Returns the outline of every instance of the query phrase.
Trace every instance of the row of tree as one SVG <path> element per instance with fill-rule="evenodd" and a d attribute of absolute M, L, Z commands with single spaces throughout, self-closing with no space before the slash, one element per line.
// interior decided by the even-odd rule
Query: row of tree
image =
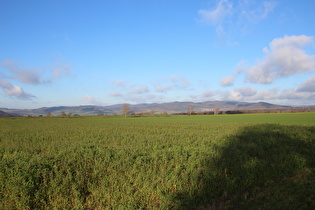
<path fill-rule="evenodd" d="M 208 111 L 196 112 L 193 105 L 188 105 L 187 110 L 187 112 L 177 113 L 173 113 L 176 115 L 207 115 L 228 114 L 240 114 L 261 113 L 286 113 L 307 112 L 315 112 L 315 107 L 294 107 L 286 108 L 270 109 L 266 109 L 244 110 L 226 110 L 222 111 L 220 108 L 208 109 L 212 111 Z M 126 117 L 130 114 L 131 110 L 130 106 L 128 104 L 124 104 L 121 108 L 121 114 Z M 135 115 L 140 116 L 145 115 L 149 115 L 153 116 L 156 115 L 154 110 L 149 111 L 151 112 L 143 113 L 133 113 L 130 115 Z M 74 114 L 74 116 L 72 112 L 65 113 L 67 112 L 62 111 L 60 114 L 61 117 L 64 117 L 79 116 L 78 114 Z M 168 115 L 168 114 L 165 110 L 164 112 L 159 114 L 159 115 L 164 116 Z M 50 112 L 46 113 L 46 117 L 51 117 L 53 113 Z M 104 113 L 100 113 L 97 115 L 104 115 Z"/>
<path fill-rule="evenodd" d="M 204 112 L 195 112 L 194 110 L 194 106 L 192 105 L 188 105 L 187 110 L 187 112 L 183 113 L 177 113 L 175 114 L 183 115 L 187 115 L 208 114 L 212 114 L 216 115 L 218 114 L 222 114 L 222 113 L 219 108 L 216 108 L 212 110 L 214 111 Z M 128 104 L 124 104 L 121 109 L 121 112 L 125 117 L 129 114 L 131 110 L 129 105 Z M 133 113 L 133 115 L 155 115 L 155 112 L 156 111 L 152 110 L 148 113 L 136 113 L 138 114 Z M 161 115 L 168 115 L 168 113 L 166 111 L 160 114 Z"/>
<path fill-rule="evenodd" d="M 60 111 L 60 116 L 63 117 L 80 116 L 78 114 L 74 114 L 71 112 L 65 113 L 67 112 L 62 111 L 61 113 Z M 47 112 L 46 115 L 46 117 L 51 117 L 52 115 L 52 113 L 51 112 Z"/>
<path fill-rule="evenodd" d="M 187 110 L 187 112 L 181 113 L 175 113 L 178 115 L 207 115 L 228 114 L 240 114 L 261 113 L 287 113 L 308 112 L 315 112 L 315 107 L 290 107 L 286 108 L 266 109 L 245 110 L 225 110 L 223 111 L 219 108 L 215 108 L 210 111 L 196 112 L 194 110 L 194 106 L 192 105 L 188 105 Z M 128 104 L 124 104 L 121 109 L 121 113 L 126 117 L 130 112 L 130 107 Z M 155 112 L 153 110 L 149 113 L 146 113 L 147 115 L 154 115 Z M 160 115 L 167 115 L 167 112 L 164 112 Z M 144 115 L 145 113 L 138 113 L 137 115 Z M 134 112 L 133 116 L 134 115 L 136 115 Z"/>

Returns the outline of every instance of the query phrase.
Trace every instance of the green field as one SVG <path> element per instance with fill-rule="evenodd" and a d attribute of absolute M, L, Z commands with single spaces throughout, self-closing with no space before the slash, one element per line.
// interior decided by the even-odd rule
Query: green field
<path fill-rule="evenodd" d="M 315 209 L 315 113 L 296 113 L 294 114 L 263 114 L 241 115 L 138 117 L 77 117 L 63 118 L 59 117 L 15 118 L 0 118 L 0 209 L 211 209 Z"/>

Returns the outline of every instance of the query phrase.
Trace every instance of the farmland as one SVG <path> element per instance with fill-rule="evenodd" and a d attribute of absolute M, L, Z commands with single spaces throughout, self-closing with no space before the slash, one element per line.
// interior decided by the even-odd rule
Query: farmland
<path fill-rule="evenodd" d="M 268 114 L 205 116 L 124 117 L 70 117 L 0 118 L 0 209 L 168 209 L 201 209 L 205 208 L 244 209 L 309 209 L 315 205 L 315 113 L 297 113 L 293 114 Z"/>

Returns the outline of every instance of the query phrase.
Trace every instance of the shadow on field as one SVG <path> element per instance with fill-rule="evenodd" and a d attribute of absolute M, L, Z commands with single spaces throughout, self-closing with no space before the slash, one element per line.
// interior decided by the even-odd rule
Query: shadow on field
<path fill-rule="evenodd" d="M 204 170 L 199 172 L 198 181 L 200 188 L 194 193 L 182 192 L 177 194 L 174 198 L 174 202 L 178 202 L 183 209 L 190 209 L 193 207 L 199 209 L 291 209 L 310 209 L 315 208 L 315 127 L 297 126 L 288 126 L 269 124 L 261 124 L 242 128 L 235 136 L 230 136 L 223 146 L 219 148 L 219 155 L 215 158 L 206 158 L 204 161 Z"/>

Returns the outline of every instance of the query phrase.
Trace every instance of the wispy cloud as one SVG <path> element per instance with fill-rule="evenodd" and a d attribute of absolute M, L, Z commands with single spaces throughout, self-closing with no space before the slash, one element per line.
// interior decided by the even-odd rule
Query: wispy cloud
<path fill-rule="evenodd" d="M 176 91 L 180 90 L 181 91 L 186 90 L 190 88 L 192 84 L 190 82 L 185 76 L 177 75 L 170 75 L 164 76 L 157 80 L 156 84 L 143 84 L 135 83 L 131 81 L 121 80 L 111 80 L 113 91 L 109 93 L 109 96 L 114 97 L 118 100 L 123 100 L 123 102 L 129 101 L 130 102 L 144 103 L 149 101 L 150 102 L 162 102 L 162 99 L 165 98 L 169 91 Z M 175 100 L 173 95 L 172 98 Z"/>
<path fill-rule="evenodd" d="M 142 103 L 148 100 L 153 100 L 152 95 L 151 93 L 150 95 L 150 89 L 148 85 L 134 83 L 134 82 L 123 80 L 111 80 L 113 91 L 109 93 L 109 96 L 112 97 L 117 98 L 114 100 L 119 100 L 122 102 L 120 103 L 133 102 Z"/>
<path fill-rule="evenodd" d="M 234 75 L 226 77 L 225 77 L 221 79 L 221 86 L 229 86 L 233 85 L 234 81 L 236 76 Z"/>
<path fill-rule="evenodd" d="M 141 85 L 141 87 L 132 89 L 131 92 L 135 94 L 141 94 L 149 92 L 149 90 L 148 86 L 145 85 Z"/>
<path fill-rule="evenodd" d="M 126 86 L 126 81 L 124 80 L 111 80 L 112 83 L 117 87 L 121 87 L 122 88 Z"/>
<path fill-rule="evenodd" d="M 1 66 L 5 69 L 7 69 L 9 73 L 5 76 L 9 78 L 20 81 L 21 83 L 35 85 L 50 83 L 55 79 L 59 79 L 63 76 L 69 76 L 70 74 L 71 64 L 56 63 L 51 67 L 46 67 L 34 69 L 35 68 L 28 68 L 18 65 L 16 60 L 8 59 L 2 61 Z M 45 77 L 43 76 L 48 72 L 51 76 Z"/>
<path fill-rule="evenodd" d="M 110 96 L 115 97 L 120 97 L 123 95 L 121 93 L 117 92 L 112 92 L 111 91 Z"/>
<path fill-rule="evenodd" d="M 90 95 L 86 95 L 82 97 L 82 101 L 85 103 L 87 103 L 93 105 L 104 105 L 104 103 L 98 100 Z"/>
<path fill-rule="evenodd" d="M 19 99 L 29 99 L 36 98 L 36 97 L 30 94 L 25 92 L 22 88 L 9 82 L 10 81 L 0 80 L 0 86 L 7 95 L 10 96 L 15 97 Z"/>
<path fill-rule="evenodd" d="M 169 85 L 156 85 L 155 87 L 155 91 L 160 92 L 166 92 L 172 90 L 177 86 L 173 84 Z"/>
<path fill-rule="evenodd" d="M 272 1 L 256 1 L 250 0 L 252 1 L 244 0 L 240 0 L 239 3 L 238 7 L 239 13 L 240 18 L 244 18 L 246 22 L 256 22 L 261 20 L 267 18 L 270 13 L 274 10 L 276 6 L 276 2 Z"/>
<path fill-rule="evenodd" d="M 227 0 L 220 0 L 214 8 L 210 9 L 202 9 L 198 11 L 199 14 L 201 18 L 200 21 L 203 23 L 213 25 L 215 28 L 217 36 L 221 39 L 225 39 L 225 22 L 228 17 L 231 17 L 233 13 L 234 7 L 233 9 L 233 4 Z"/>
<path fill-rule="evenodd" d="M 202 9 L 198 11 L 202 19 L 201 19 L 203 22 L 217 26 L 221 25 L 225 18 L 232 14 L 233 6 L 233 4 L 227 0 L 220 0 L 214 8 L 210 9 Z"/>
<path fill-rule="evenodd" d="M 57 78 L 57 79 L 62 77 L 63 76 L 69 76 L 71 67 L 72 67 L 71 64 L 56 63 L 54 66 L 53 71 L 52 69 L 52 74 L 53 78 Z"/>
<path fill-rule="evenodd" d="M 245 97 L 250 97 L 256 94 L 257 92 L 258 91 L 254 88 L 249 86 L 244 87 L 236 88 L 235 91 L 239 93 L 241 95 Z"/>
<path fill-rule="evenodd" d="M 155 85 L 155 91 L 160 92 L 165 92 L 177 89 L 185 89 L 190 87 L 191 85 L 190 81 L 185 77 L 178 75 L 168 75 L 170 76 L 165 76 L 160 82 L 159 80 L 159 84 Z"/>
<path fill-rule="evenodd" d="M 41 83 L 40 78 L 40 74 L 39 72 L 34 70 L 35 69 L 27 69 L 23 67 L 18 66 L 16 63 L 16 61 L 7 59 L 1 63 L 1 67 L 2 67 L 9 70 L 10 74 L 9 77 L 16 79 L 23 83 L 28 84 L 39 84 Z"/>
<path fill-rule="evenodd" d="M 186 88 L 190 86 L 191 85 L 190 81 L 186 78 L 182 76 L 178 75 L 172 75 L 174 76 L 170 76 L 171 81 L 175 83 L 177 87 L 184 88 Z"/>
<path fill-rule="evenodd" d="M 220 40 L 230 43 L 235 43 L 227 39 L 238 31 L 242 33 L 250 31 L 250 26 L 257 23 L 262 20 L 268 17 L 269 14 L 273 11 L 277 4 L 273 1 L 242 0 L 238 1 L 224 0 L 218 0 L 215 6 L 211 8 L 207 9 L 199 9 L 198 13 L 200 17 L 200 22 L 205 24 L 212 25 L 215 29 L 217 35 Z"/>
<path fill-rule="evenodd" d="M 215 92 L 211 90 L 206 90 L 208 91 L 204 91 L 201 95 L 202 100 L 212 100 L 216 93 Z"/>
<path fill-rule="evenodd" d="M 23 88 L 15 85 L 7 81 L 8 80 L 17 81 L 24 84 L 33 85 L 40 85 L 50 83 L 55 79 L 59 79 L 65 76 L 69 76 L 70 72 L 71 65 L 59 63 L 55 63 L 54 67 L 34 68 L 28 68 L 18 65 L 16 60 L 6 59 L 1 62 L 1 67 L 7 71 L 1 72 L 1 77 L 6 80 L 1 80 L 1 86 L 5 93 L 18 99 L 30 99 L 36 97 L 28 93 L 24 92 Z M 49 76 L 47 78 L 47 72 Z"/>

